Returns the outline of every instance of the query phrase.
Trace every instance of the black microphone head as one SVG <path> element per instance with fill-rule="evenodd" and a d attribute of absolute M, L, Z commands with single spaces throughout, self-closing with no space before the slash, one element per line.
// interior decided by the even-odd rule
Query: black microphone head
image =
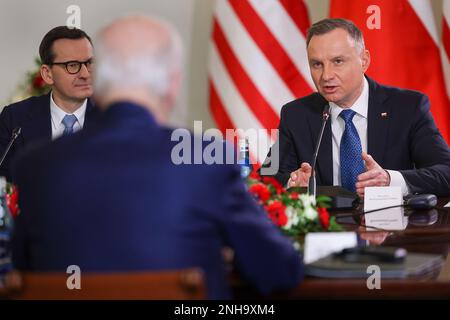
<path fill-rule="evenodd" d="M 326 104 L 323 110 L 322 115 L 322 116 L 324 120 L 328 120 L 328 118 L 330 115 L 330 105 L 328 104 Z"/>
<path fill-rule="evenodd" d="M 435 195 L 431 194 L 421 194 L 419 195 L 414 195 L 409 198 L 406 202 L 406 203 L 410 208 L 415 209 L 430 209 L 436 206 L 437 204 L 437 198 Z"/>
<path fill-rule="evenodd" d="M 0 159 L 0 166 L 2 165 L 12 145 L 17 138 L 21 131 L 21 127 L 17 127 L 13 129 L 12 135 L 8 145 L 7 146 L 3 153 L 3 154 Z"/>

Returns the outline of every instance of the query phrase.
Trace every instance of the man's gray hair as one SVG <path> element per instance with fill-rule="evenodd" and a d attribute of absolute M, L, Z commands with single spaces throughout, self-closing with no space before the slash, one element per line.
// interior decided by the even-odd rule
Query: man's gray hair
<path fill-rule="evenodd" d="M 168 41 L 163 44 L 156 47 L 151 53 L 147 52 L 138 52 L 131 56 L 124 58 L 111 51 L 101 38 L 98 39 L 95 52 L 96 62 L 95 87 L 96 93 L 101 94 L 115 87 L 125 88 L 129 87 L 146 86 L 152 93 L 161 97 L 168 93 L 171 79 L 174 73 L 180 72 L 182 68 L 183 52 L 181 40 L 177 31 L 169 24 L 157 18 L 151 18 L 162 25 L 168 33 Z"/>
<path fill-rule="evenodd" d="M 313 36 L 322 35 L 332 31 L 339 28 L 345 30 L 355 42 L 355 43 L 359 48 L 361 52 L 365 49 L 364 39 L 361 30 L 351 21 L 346 19 L 338 18 L 332 19 L 328 18 L 319 21 L 313 24 L 308 30 L 306 43 L 308 47 L 310 41 Z"/>

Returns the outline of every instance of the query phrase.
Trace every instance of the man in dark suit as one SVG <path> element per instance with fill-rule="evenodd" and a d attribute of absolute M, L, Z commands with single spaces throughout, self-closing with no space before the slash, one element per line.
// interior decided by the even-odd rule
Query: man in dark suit
<path fill-rule="evenodd" d="M 40 45 L 39 52 L 42 63 L 40 70 L 43 80 L 52 88 L 49 94 L 37 97 L 32 97 L 5 107 L 0 116 L 0 153 L 4 152 L 11 139 L 13 130 L 20 127 L 21 133 L 13 145 L 0 168 L 0 175 L 6 176 L 8 180 L 12 180 L 10 169 L 10 162 L 14 155 L 28 145 L 41 140 L 49 141 L 58 137 L 63 134 L 78 130 L 89 125 L 96 112 L 89 98 L 93 94 L 92 87 L 91 71 L 93 64 L 93 50 L 90 37 L 83 31 L 79 29 L 71 29 L 65 26 L 52 28 L 43 38 Z"/>
<path fill-rule="evenodd" d="M 291 243 L 270 221 L 246 189 L 236 165 L 176 165 L 172 154 L 177 142 L 172 140 L 173 130 L 164 125 L 175 98 L 180 78 L 181 58 L 179 37 L 169 26 L 157 20 L 138 16 L 119 19 L 101 32 L 96 47 L 97 62 L 95 96 L 99 106 L 104 112 L 96 127 L 59 139 L 48 145 L 31 151 L 18 160 L 17 171 L 21 213 L 16 220 L 13 238 L 13 263 L 18 270 L 63 271 L 70 265 L 79 265 L 81 272 L 177 269 L 191 267 L 202 268 L 206 276 L 207 291 L 210 298 L 228 298 L 231 294 L 227 284 L 226 265 L 221 254 L 222 248 L 229 245 L 234 251 L 235 263 L 242 277 L 265 293 L 277 289 L 283 289 L 297 285 L 303 276 L 301 262 Z"/>
<path fill-rule="evenodd" d="M 311 164 L 322 121 L 322 114 L 326 105 L 330 105 L 330 120 L 326 125 L 321 146 L 319 150 L 316 171 L 317 185 L 340 185 L 363 196 L 365 186 L 400 186 L 404 195 L 415 193 L 433 193 L 440 196 L 450 196 L 450 151 L 437 128 L 430 112 L 430 105 L 427 97 L 419 92 L 384 86 L 365 76 L 365 72 L 370 65 L 370 53 L 365 48 L 361 31 L 350 21 L 342 19 L 325 19 L 314 24 L 308 32 L 307 43 L 308 58 L 312 77 L 318 92 L 286 104 L 282 109 L 279 130 L 279 139 L 266 160 L 265 167 L 275 163 L 278 156 L 279 166 L 276 178 L 289 186 L 307 186 L 312 169 Z"/>

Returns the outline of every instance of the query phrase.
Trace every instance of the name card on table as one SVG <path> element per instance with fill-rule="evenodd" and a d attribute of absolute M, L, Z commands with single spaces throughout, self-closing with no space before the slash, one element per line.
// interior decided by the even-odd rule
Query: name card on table
<path fill-rule="evenodd" d="M 403 201 L 402 191 L 400 187 L 365 187 L 364 206 L 364 212 L 389 207 L 402 205 Z M 372 227 L 387 230 L 404 230 L 408 223 L 408 219 L 404 215 L 402 206 L 397 208 L 391 208 L 365 214 L 365 225 L 368 227 Z"/>
<path fill-rule="evenodd" d="M 308 264 L 327 256 L 332 253 L 341 251 L 342 249 L 354 247 L 358 245 L 357 236 L 355 232 L 314 232 L 310 233 L 307 233 L 305 237 L 304 262 L 306 264 Z"/>

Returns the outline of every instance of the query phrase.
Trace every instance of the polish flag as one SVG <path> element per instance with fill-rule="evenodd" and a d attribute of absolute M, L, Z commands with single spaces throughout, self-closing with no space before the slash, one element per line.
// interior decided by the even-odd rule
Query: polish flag
<path fill-rule="evenodd" d="M 450 0 L 444 0 L 443 5 L 442 29 L 442 46 L 441 48 L 442 64 L 444 72 L 444 76 L 446 81 L 446 88 L 447 94 L 450 98 L 450 23 Z"/>
<path fill-rule="evenodd" d="M 345 18 L 353 21 L 362 30 L 365 40 L 366 47 L 371 53 L 371 65 L 366 73 L 380 83 L 421 91 L 429 97 L 431 104 L 431 111 L 439 129 L 446 141 L 450 143 L 450 105 L 445 84 L 443 68 L 440 55 L 440 43 L 430 1 L 424 0 L 361 0 L 357 1 L 339 0 L 331 0 L 330 7 L 330 16 L 334 18 Z M 446 49 L 450 48 L 450 35 L 446 27 L 447 44 Z"/>

